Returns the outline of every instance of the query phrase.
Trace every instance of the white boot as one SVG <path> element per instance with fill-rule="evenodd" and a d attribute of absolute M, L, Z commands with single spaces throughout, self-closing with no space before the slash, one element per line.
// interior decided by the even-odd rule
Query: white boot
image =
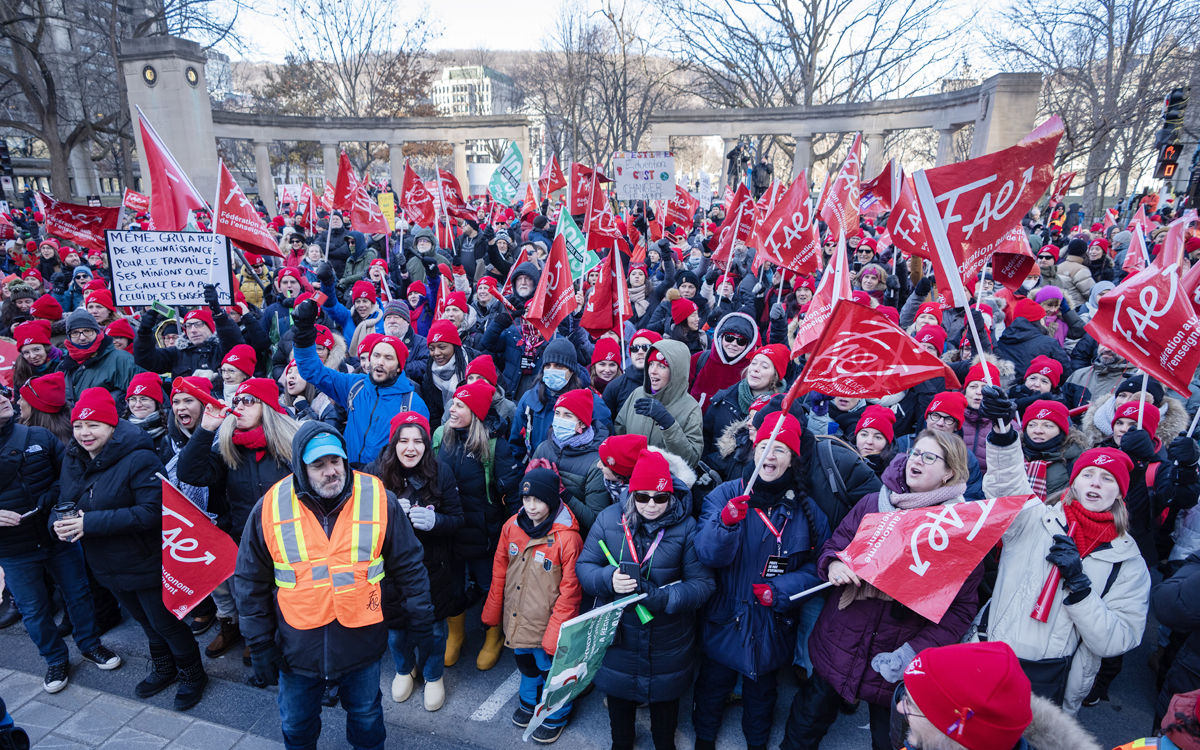
<path fill-rule="evenodd" d="M 426 683 L 424 691 L 424 706 L 426 710 L 431 712 L 439 710 L 444 704 L 446 695 L 445 694 L 444 678 L 439 678 L 438 680 Z"/>
<path fill-rule="evenodd" d="M 415 682 L 415 669 L 412 673 L 406 674 L 397 674 L 394 679 L 392 685 L 392 698 L 394 702 L 401 703 L 407 701 L 413 691 Z"/>

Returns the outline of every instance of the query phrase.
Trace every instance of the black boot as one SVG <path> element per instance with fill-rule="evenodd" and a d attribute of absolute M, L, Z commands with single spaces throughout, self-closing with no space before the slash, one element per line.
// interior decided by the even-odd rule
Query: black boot
<path fill-rule="evenodd" d="M 22 617 L 20 613 L 16 607 L 9 591 L 5 590 L 0 598 L 0 629 L 6 628 L 20 621 Z"/>
<path fill-rule="evenodd" d="M 195 706 L 200 700 L 208 681 L 208 677 L 201 662 L 198 646 L 195 651 L 186 657 L 181 657 L 178 662 L 179 668 L 178 672 L 180 684 L 175 698 L 174 707 L 176 711 L 185 711 Z"/>
<path fill-rule="evenodd" d="M 145 699 L 157 694 L 176 681 L 178 672 L 174 657 L 166 647 L 162 647 L 161 652 L 156 646 L 150 645 L 152 670 L 149 676 L 136 686 L 135 691 L 136 697 Z"/>

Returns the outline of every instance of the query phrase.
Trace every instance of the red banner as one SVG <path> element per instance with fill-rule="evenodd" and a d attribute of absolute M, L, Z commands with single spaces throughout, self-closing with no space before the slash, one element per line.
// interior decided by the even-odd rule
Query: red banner
<path fill-rule="evenodd" d="M 803 318 L 797 327 L 790 357 L 795 358 L 804 353 L 821 337 L 832 314 L 835 304 L 840 300 L 851 299 L 852 295 L 844 237 L 841 237 L 831 262 L 822 275 L 816 291 Z"/>
<path fill-rule="evenodd" d="M 1050 190 L 1050 195 L 1049 204 L 1051 208 L 1061 202 L 1066 193 L 1069 189 L 1077 173 L 1073 171 L 1061 174 L 1054 178 Z"/>
<path fill-rule="evenodd" d="M 856 134 L 845 160 L 835 179 L 827 187 L 819 207 L 819 214 L 828 226 L 830 236 L 837 237 L 840 230 L 848 237 L 859 230 L 859 214 L 861 158 L 861 134 Z"/>
<path fill-rule="evenodd" d="M 542 196 L 548 197 L 555 191 L 567 186 L 567 182 L 556 156 L 552 155 L 550 161 L 546 164 L 538 181 L 538 189 Z"/>
<path fill-rule="evenodd" d="M 526 318 L 541 334 L 544 339 L 549 340 L 553 337 L 560 322 L 575 309 L 576 304 L 575 291 L 564 236 L 560 233 L 553 242 L 545 265 L 542 269 L 537 289 L 526 313 Z"/>
<path fill-rule="evenodd" d="M 436 221 L 436 214 L 432 195 L 406 161 L 399 198 L 400 208 L 407 220 L 414 226 L 433 227 Z"/>
<path fill-rule="evenodd" d="M 460 183 L 453 174 L 443 169 L 438 169 L 438 180 L 443 203 L 450 218 L 469 220 L 478 222 L 477 212 L 466 204 Z"/>
<path fill-rule="evenodd" d="M 358 188 L 359 182 L 352 165 L 346 153 L 342 151 L 339 156 L 337 182 L 334 187 L 334 193 L 332 199 L 332 210 L 347 211 L 354 203 L 354 194 Z"/>
<path fill-rule="evenodd" d="M 43 227 L 46 233 L 75 243 L 90 250 L 106 251 L 105 231 L 119 229 L 120 207 L 94 207 L 58 201 L 39 191 L 37 198 L 44 217 Z"/>
<path fill-rule="evenodd" d="M 884 513 L 869 513 L 863 518 L 851 544 L 837 555 L 856 575 L 932 622 L 939 623 L 969 576 L 997 543 L 1027 503 L 1041 503 L 1035 495 L 1005 497 Z"/>
<path fill-rule="evenodd" d="M 186 228 L 191 210 L 206 209 L 206 201 L 197 191 L 139 108 L 139 125 L 142 136 L 142 152 L 140 156 L 143 167 L 149 174 L 151 186 L 150 209 L 151 229 L 158 231 L 177 232 Z"/>
<path fill-rule="evenodd" d="M 237 545 L 228 535 L 218 529 L 210 519 L 168 482 L 163 480 L 162 487 L 162 580 L 164 605 L 180 621 L 219 585 L 233 574 L 236 565 Z"/>
<path fill-rule="evenodd" d="M 868 196 L 872 196 L 878 203 L 879 211 L 891 211 L 894 199 L 894 193 L 898 188 L 902 173 L 898 160 L 893 157 L 888 163 L 880 174 L 868 181 L 861 183 L 860 190 L 860 206 Z"/>
<path fill-rule="evenodd" d="M 150 211 L 150 197 L 126 188 L 123 196 L 123 206 L 138 214 L 144 214 Z"/>
<path fill-rule="evenodd" d="M 801 376 L 805 390 L 818 392 L 825 395 L 861 398 L 876 398 L 897 393 L 934 378 L 946 378 L 945 390 L 956 390 L 962 387 L 952 370 L 938 358 L 926 350 L 888 318 L 868 306 L 844 299 L 836 303 L 822 334 L 809 356 Z"/>
<path fill-rule="evenodd" d="M 320 206 L 327 212 L 332 211 L 332 207 L 335 195 L 335 190 L 332 184 L 327 180 L 325 180 L 323 193 L 319 201 Z"/>
<path fill-rule="evenodd" d="M 244 251 L 278 257 L 283 257 L 276 242 L 267 229 L 265 224 L 224 163 L 220 160 L 218 194 L 218 203 L 215 209 L 213 232 L 228 237 Z"/>
<path fill-rule="evenodd" d="M 821 269 L 821 244 L 807 185 L 807 174 L 803 170 L 792 183 L 762 223 L 757 227 L 755 240 L 759 251 L 755 256 L 755 267 L 767 261 L 802 275 L 810 275 Z"/>
<path fill-rule="evenodd" d="M 725 218 L 720 226 L 713 231 L 717 237 L 717 244 L 710 261 L 722 270 L 726 269 L 733 253 L 735 241 L 739 240 L 743 242 L 749 241 L 754 228 L 755 204 L 746 185 L 741 183 L 733 196 L 732 205 L 727 207 Z"/>
<path fill-rule="evenodd" d="M 894 246 L 905 255 L 935 261 L 936 254 L 933 250 L 926 226 L 918 202 L 912 177 L 901 175 L 894 188 L 894 204 L 888 218 L 887 231 Z"/>
<path fill-rule="evenodd" d="M 993 279 L 1015 294 L 1036 263 L 1036 259 L 1022 225 L 1018 224 L 998 241 L 992 257 L 992 271 Z"/>
<path fill-rule="evenodd" d="M 1190 300 L 1193 308 L 1199 316 L 1200 314 L 1200 263 L 1195 263 L 1183 277 L 1181 283 L 1184 295 Z"/>
<path fill-rule="evenodd" d="M 5 338 L 0 338 L 0 379 L 10 390 L 13 386 L 13 371 L 16 361 L 19 356 L 19 350 L 17 346 L 11 339 Z"/>
<path fill-rule="evenodd" d="M 674 197 L 666 202 L 663 221 L 667 225 L 674 224 L 690 231 L 693 225 L 695 213 L 699 206 L 699 200 L 695 198 L 681 185 L 677 183 Z"/>
<path fill-rule="evenodd" d="M 570 168 L 570 183 L 569 196 L 570 214 L 575 215 L 586 214 L 592 201 L 593 186 L 611 182 L 611 180 L 599 170 L 590 168 L 578 162 L 573 162 Z"/>

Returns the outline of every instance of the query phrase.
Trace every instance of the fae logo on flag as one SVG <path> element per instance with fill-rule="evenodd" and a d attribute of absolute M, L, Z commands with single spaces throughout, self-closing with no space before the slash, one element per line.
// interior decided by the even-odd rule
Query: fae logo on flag
<path fill-rule="evenodd" d="M 162 512 L 162 595 L 164 604 L 172 614 L 181 620 L 219 585 L 233 574 L 236 563 L 237 547 L 230 537 L 218 529 L 208 517 L 164 478 Z"/>

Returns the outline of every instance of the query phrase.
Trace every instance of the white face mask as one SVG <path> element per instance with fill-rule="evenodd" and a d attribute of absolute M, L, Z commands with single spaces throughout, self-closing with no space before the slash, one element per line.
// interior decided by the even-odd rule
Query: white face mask
<path fill-rule="evenodd" d="M 575 421 L 555 416 L 552 421 L 552 427 L 555 437 L 560 443 L 565 442 L 575 436 L 576 432 L 576 425 Z"/>

